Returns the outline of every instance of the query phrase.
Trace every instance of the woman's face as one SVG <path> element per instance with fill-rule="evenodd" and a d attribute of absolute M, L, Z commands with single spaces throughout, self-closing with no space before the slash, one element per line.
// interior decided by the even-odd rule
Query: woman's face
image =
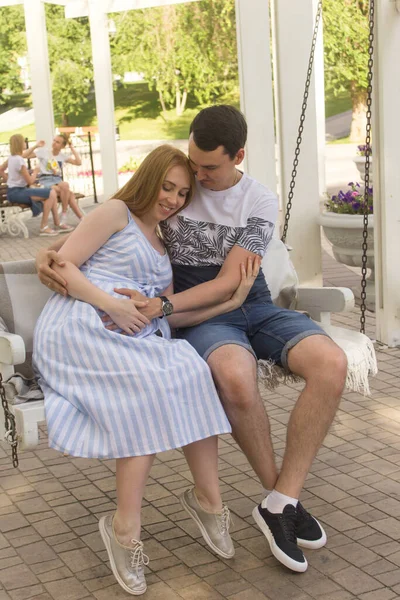
<path fill-rule="evenodd" d="M 158 196 L 157 201 L 151 210 L 152 216 L 159 222 L 167 219 L 183 206 L 190 191 L 190 177 L 186 170 L 180 166 L 174 166 L 167 173 Z"/>

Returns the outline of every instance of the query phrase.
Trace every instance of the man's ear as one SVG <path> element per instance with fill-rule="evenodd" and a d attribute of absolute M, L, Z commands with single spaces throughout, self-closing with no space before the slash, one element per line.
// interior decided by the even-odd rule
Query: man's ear
<path fill-rule="evenodd" d="M 241 148 L 237 153 L 235 159 L 235 165 L 238 165 L 242 163 L 244 159 L 245 155 L 245 151 L 244 148 Z"/>

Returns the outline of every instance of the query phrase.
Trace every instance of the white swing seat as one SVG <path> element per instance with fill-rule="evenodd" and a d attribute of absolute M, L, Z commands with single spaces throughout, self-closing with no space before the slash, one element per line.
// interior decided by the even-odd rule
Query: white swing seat
<path fill-rule="evenodd" d="M 0 331 L 0 371 L 4 380 L 11 376 L 15 369 L 27 376 L 32 352 L 33 332 L 38 316 L 51 294 L 48 288 L 42 285 L 37 277 L 33 260 L 0 263 L 0 316 L 4 321 L 9 331 Z M 330 325 L 330 313 L 350 310 L 354 305 L 354 296 L 348 288 L 298 288 L 296 296 L 295 309 L 308 312 L 311 318 L 321 322 L 322 326 L 346 353 L 349 363 L 348 388 L 365 394 L 369 393 L 368 374 L 376 374 L 376 362 L 374 349 L 370 340 L 365 335 Z M 38 443 L 38 423 L 45 420 L 44 401 L 31 401 L 10 407 L 15 416 L 20 450 L 32 450 Z M 283 381 L 288 377 L 282 370 L 269 364 L 265 361 L 260 361 L 260 371 L 270 387 Z M 5 433 L 0 431 L 0 440 Z M 0 427 L 4 421 L 0 417 Z"/>

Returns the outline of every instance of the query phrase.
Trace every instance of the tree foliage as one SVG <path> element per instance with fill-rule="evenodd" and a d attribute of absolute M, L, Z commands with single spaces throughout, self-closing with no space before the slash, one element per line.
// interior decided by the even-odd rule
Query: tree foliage
<path fill-rule="evenodd" d="M 191 3 L 118 13 L 114 17 L 117 32 L 111 41 L 114 72 L 122 74 L 126 71 L 142 72 L 149 85 L 158 91 L 162 108 L 175 105 L 178 115 L 183 112 L 188 94 L 192 94 L 199 103 L 207 103 L 220 94 L 229 93 L 238 85 L 237 72 L 236 38 L 234 0 L 202 0 L 201 2 Z"/>
<path fill-rule="evenodd" d="M 368 49 L 368 2 L 364 0 L 324 0 L 323 6 L 324 12 L 324 39 L 325 61 L 325 74 L 326 86 L 331 89 L 337 94 L 344 91 L 348 91 L 352 99 L 353 113 L 353 120 L 351 136 L 354 140 L 362 139 L 365 134 L 365 120 L 367 85 Z"/>
<path fill-rule="evenodd" d="M 48 45 L 53 101 L 55 114 L 61 116 L 63 125 L 68 125 L 68 114 L 78 115 L 83 110 L 83 106 L 88 100 L 88 95 L 93 82 L 93 71 L 91 54 L 90 31 L 88 18 L 66 19 L 64 15 L 64 7 L 55 5 L 46 5 L 46 23 L 48 35 Z"/>
<path fill-rule="evenodd" d="M 23 85 L 20 76 L 21 69 L 18 63 L 18 58 L 26 52 L 25 26 L 23 10 L 21 6 L 0 7 L 0 104 L 5 104 L 7 97 L 4 91 L 17 92 L 23 90 Z"/>

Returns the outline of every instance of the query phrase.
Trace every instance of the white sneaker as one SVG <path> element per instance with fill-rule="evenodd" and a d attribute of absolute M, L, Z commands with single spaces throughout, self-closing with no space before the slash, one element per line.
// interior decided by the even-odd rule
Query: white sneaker
<path fill-rule="evenodd" d="M 113 515 L 100 517 L 99 526 L 100 533 L 107 550 L 111 568 L 114 575 L 120 586 L 128 593 L 132 595 L 141 595 L 145 593 L 147 588 L 144 572 L 144 566 L 148 566 L 149 558 L 143 551 L 143 542 L 132 539 L 133 547 L 127 547 L 120 544 L 116 538 L 113 525 Z"/>

